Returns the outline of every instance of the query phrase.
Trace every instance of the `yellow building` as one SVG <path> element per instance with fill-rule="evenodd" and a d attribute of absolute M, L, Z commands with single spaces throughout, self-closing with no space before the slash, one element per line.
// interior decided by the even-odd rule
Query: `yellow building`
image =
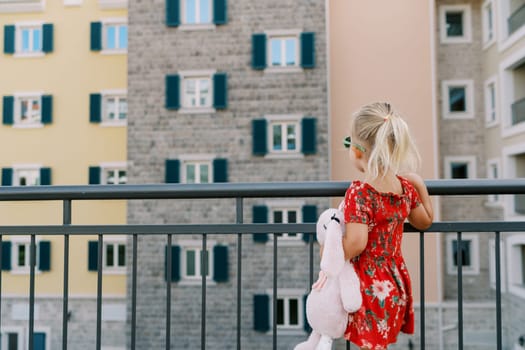
<path fill-rule="evenodd" d="M 94 1 L 72 0 L 27 0 L 23 1 L 0 1 L 0 27 L 3 51 L 0 55 L 0 85 L 2 120 L 0 131 L 2 186 L 114 184 L 126 183 L 127 93 L 127 0 L 100 0 Z M 37 253 L 35 323 L 35 349 L 56 349 L 62 341 L 61 317 L 55 317 L 62 314 L 64 240 L 63 236 L 37 236 Z M 29 236 L 4 235 L 2 250 L 2 313 L 2 348 L 27 348 L 27 333 L 29 277 Z M 69 295 L 69 342 L 84 349 L 94 342 L 95 313 L 97 287 L 96 258 L 96 237 L 75 236 L 70 240 Z M 104 302 L 102 316 L 104 324 L 103 345 L 113 349 L 124 348 L 126 277 L 125 237 L 104 237 L 103 258 L 103 288 Z M 2 202 L 0 206 L 0 221 L 4 225 L 62 224 L 62 202 L 12 203 Z M 126 202 L 72 202 L 72 224 L 121 224 L 126 222 Z M 74 325 L 75 321 L 84 328 L 80 332 Z"/>

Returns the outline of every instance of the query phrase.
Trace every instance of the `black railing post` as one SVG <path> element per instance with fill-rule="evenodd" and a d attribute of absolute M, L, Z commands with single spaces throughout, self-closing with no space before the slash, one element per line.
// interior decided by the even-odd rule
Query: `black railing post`
<path fill-rule="evenodd" d="M 497 350 L 502 350 L 502 318 L 501 295 L 501 265 L 500 258 L 501 260 L 500 247 L 500 232 L 496 231 L 495 234 L 495 268 L 496 282 L 496 321 L 497 343 Z"/>
<path fill-rule="evenodd" d="M 463 249 L 462 248 L 462 238 L 461 240 L 462 232 L 457 232 L 456 258 L 457 262 L 457 279 L 458 299 L 457 304 L 458 302 L 458 349 L 461 350 L 463 349 L 463 303 L 462 274 L 463 270 L 462 267 L 463 263 L 462 254 Z"/>
<path fill-rule="evenodd" d="M 242 286 L 242 233 L 238 233 L 237 236 L 237 350 L 241 350 L 241 326 Z M 236 223 L 241 224 L 243 223 L 243 198 L 239 197 L 236 200 Z"/>
<path fill-rule="evenodd" d="M 97 272 L 97 308 L 96 331 L 96 350 L 101 350 L 101 329 L 102 307 L 102 284 L 103 278 L 102 280 L 103 264 L 103 235 L 99 233 L 98 237 L 98 241 Z"/>
<path fill-rule="evenodd" d="M 137 288 L 137 267 L 138 253 L 137 255 L 138 235 L 133 233 L 132 240 L 132 276 L 131 299 L 131 345 L 131 350 L 135 350 L 136 346 L 135 341 L 136 343 L 136 310 Z"/>
<path fill-rule="evenodd" d="M 208 260 L 209 262 L 207 247 L 207 235 L 202 233 L 202 245 L 200 261 L 201 259 L 201 280 L 202 284 L 201 289 L 201 349 L 204 350 L 206 347 L 206 292 L 207 294 L 206 285 L 207 276 L 210 272 L 208 266 Z"/>
<path fill-rule="evenodd" d="M 170 350 L 171 326 L 171 291 L 172 269 L 172 235 L 168 233 L 167 237 L 166 260 L 167 260 L 166 267 L 166 331 L 166 350 Z"/>
<path fill-rule="evenodd" d="M 29 350 L 34 350 L 34 314 L 35 292 L 35 275 L 36 255 L 36 251 L 35 234 L 31 234 L 30 247 L 30 268 L 29 307 L 29 337 L 28 335 L 29 347 L 28 345 Z"/>
<path fill-rule="evenodd" d="M 277 349 L 277 296 L 278 298 L 277 291 L 277 276 L 278 270 L 277 249 L 278 235 L 275 233 L 273 233 L 273 299 L 273 307 L 272 328 L 273 332 L 272 336 L 273 336 L 272 340 L 273 348 L 275 350 Z"/>
<path fill-rule="evenodd" d="M 67 350 L 68 334 L 68 328 L 69 312 L 68 308 L 69 274 L 69 238 L 70 238 L 68 234 L 64 234 L 64 251 L 63 284 L 63 304 L 62 327 L 62 349 Z M 71 200 L 67 199 L 63 201 L 63 222 L 64 226 L 71 225 Z"/>

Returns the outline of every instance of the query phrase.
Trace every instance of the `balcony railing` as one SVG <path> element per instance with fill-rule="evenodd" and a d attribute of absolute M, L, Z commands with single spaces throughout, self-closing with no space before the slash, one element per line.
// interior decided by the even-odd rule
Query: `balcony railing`
<path fill-rule="evenodd" d="M 511 35 L 517 30 L 525 24 L 525 4 L 523 4 L 523 5 L 510 15 L 507 21 L 508 21 L 508 26 L 509 36 Z"/>
<path fill-rule="evenodd" d="M 36 237 L 40 235 L 58 235 L 64 238 L 64 249 L 62 335 L 62 349 L 68 349 L 68 322 L 70 237 L 76 235 L 98 235 L 97 295 L 95 349 L 101 350 L 102 270 L 102 240 L 105 235 L 130 235 L 132 256 L 130 282 L 130 294 L 128 300 L 130 319 L 129 348 L 135 350 L 137 333 L 137 256 L 139 235 L 166 235 L 167 245 L 171 246 L 172 235 L 201 234 L 205 250 L 207 234 L 229 235 L 237 238 L 236 295 L 236 339 L 232 341 L 232 348 L 242 349 L 241 304 L 241 294 L 243 273 L 242 235 L 271 232 L 275 233 L 298 232 L 310 233 L 309 248 L 309 278 L 312 285 L 314 272 L 313 257 L 314 245 L 312 234 L 315 230 L 315 223 L 277 224 L 249 224 L 243 222 L 243 203 L 246 198 L 319 197 L 342 197 L 349 183 L 345 182 L 307 182 L 303 183 L 266 183 L 179 185 L 53 186 L 0 188 L 0 201 L 63 201 L 63 225 L 34 225 L 0 226 L 0 244 L 4 235 L 26 235 L 31 231 L 29 289 L 29 317 L 28 322 L 30 350 L 34 349 L 35 294 L 35 275 Z M 209 198 L 235 198 L 236 223 L 224 224 L 203 223 L 183 224 L 77 225 L 71 224 L 73 201 L 99 200 L 186 199 L 204 199 Z M 455 232 L 459 243 L 462 239 L 462 233 L 473 232 L 483 232 L 495 236 L 496 310 L 496 342 L 498 350 L 502 349 L 501 275 L 500 232 L 525 232 L 525 222 L 478 221 L 474 222 L 436 222 L 426 232 Z M 442 180 L 426 181 L 432 196 L 507 194 L 525 194 L 525 180 Z M 425 233 L 416 231 L 407 224 L 405 230 L 419 237 L 420 272 L 419 349 L 425 349 L 425 248 Z M 458 297 L 457 302 L 458 348 L 463 350 L 463 276 L 460 250 L 458 248 L 457 281 Z M 172 345 L 171 323 L 172 317 L 171 293 L 172 283 L 168 281 L 166 285 L 165 349 L 170 349 Z M 201 348 L 206 349 L 206 322 L 207 278 L 203 275 L 201 281 Z M 277 295 L 277 235 L 273 237 L 273 295 Z M 274 316 L 272 328 L 272 348 L 277 349 L 278 339 L 277 324 Z M 167 249 L 167 276 L 171 275 L 171 251 Z M 273 298 L 273 307 L 276 311 L 276 298 Z M 2 290 L 2 279 L 0 274 L 0 294 Z M 2 258 L 0 248 L 0 263 Z"/>

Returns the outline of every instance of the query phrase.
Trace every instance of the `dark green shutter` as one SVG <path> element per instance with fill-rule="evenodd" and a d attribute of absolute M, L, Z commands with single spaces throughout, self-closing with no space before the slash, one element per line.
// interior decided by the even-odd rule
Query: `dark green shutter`
<path fill-rule="evenodd" d="M 225 24 L 227 23 L 227 0 L 214 0 L 213 3 L 213 22 L 218 25 Z"/>
<path fill-rule="evenodd" d="M 167 159 L 165 163 L 165 182 L 168 183 L 179 183 L 180 181 L 180 161 L 175 159 Z"/>
<path fill-rule="evenodd" d="M 304 322 L 304 328 L 305 332 L 309 333 L 313 330 L 312 329 L 308 321 L 306 309 L 307 300 L 308 294 L 307 294 L 303 296 L 303 304 Z"/>
<path fill-rule="evenodd" d="M 91 28 L 90 45 L 91 51 L 98 51 L 102 50 L 102 23 L 100 22 L 91 22 Z"/>
<path fill-rule="evenodd" d="M 301 34 L 300 38 L 301 40 L 301 66 L 304 68 L 315 68 L 315 37 L 314 33 L 310 32 L 305 32 Z"/>
<path fill-rule="evenodd" d="M 101 183 L 101 167 L 97 166 L 90 166 L 89 169 L 89 183 L 90 185 L 99 184 Z"/>
<path fill-rule="evenodd" d="M 47 167 L 42 167 L 44 168 L 40 168 L 40 185 L 51 185 L 51 168 Z"/>
<path fill-rule="evenodd" d="M 176 282 L 180 280 L 180 256 L 181 248 L 178 246 L 172 246 L 171 249 L 171 280 L 172 282 Z M 168 246 L 165 246 L 165 252 L 164 277 L 167 282 L 168 259 L 167 252 Z"/>
<path fill-rule="evenodd" d="M 166 109 L 180 109 L 180 79 L 178 75 L 167 75 L 165 79 L 166 86 L 165 97 L 165 105 Z"/>
<path fill-rule="evenodd" d="M 316 118 L 302 118 L 302 153 L 306 155 L 316 154 Z"/>
<path fill-rule="evenodd" d="M 97 271 L 98 267 L 98 241 L 89 241 L 88 244 L 88 271 Z"/>
<path fill-rule="evenodd" d="M 2 251 L 2 255 L 1 264 L 2 264 L 1 269 L 6 271 L 11 270 L 11 242 L 9 241 L 3 241 L 1 247 Z"/>
<path fill-rule="evenodd" d="M 13 125 L 14 123 L 14 97 L 12 96 L 4 96 L 3 99 L 3 124 L 6 125 Z"/>
<path fill-rule="evenodd" d="M 268 295 L 254 295 L 254 330 L 260 332 L 268 332 L 270 329 L 270 322 L 269 315 L 270 299 Z"/>
<path fill-rule="evenodd" d="M 229 269 L 228 254 L 228 246 L 222 246 L 216 245 L 218 246 L 214 246 L 213 250 L 214 258 L 213 256 L 214 270 L 214 274 L 213 278 L 215 282 L 228 282 L 228 273 Z"/>
<path fill-rule="evenodd" d="M 253 223 L 268 223 L 268 210 L 267 206 L 261 205 L 257 205 L 252 207 L 253 213 Z M 262 243 L 266 243 L 268 240 L 268 234 L 266 233 L 256 233 L 254 234 L 253 235 L 253 240 L 256 242 Z"/>
<path fill-rule="evenodd" d="M 252 34 L 252 68 L 258 70 L 262 70 L 266 68 L 266 34 Z"/>
<path fill-rule="evenodd" d="M 42 51 L 46 53 L 48 53 L 53 52 L 54 42 L 54 37 L 53 39 L 54 33 L 54 29 L 53 24 L 43 24 L 43 36 Z"/>
<path fill-rule="evenodd" d="M 2 168 L 2 183 L 1 181 L 2 186 L 12 186 L 13 178 L 13 169 L 11 168 Z"/>
<path fill-rule="evenodd" d="M 228 105 L 227 81 L 227 77 L 226 73 L 218 73 L 213 75 L 213 104 L 214 108 L 219 109 L 226 109 Z"/>
<path fill-rule="evenodd" d="M 40 332 L 35 332 L 33 338 L 33 350 L 46 350 L 46 333 Z"/>
<path fill-rule="evenodd" d="M 317 206 L 313 205 L 306 205 L 302 207 L 303 224 L 304 223 L 313 223 L 317 222 Z M 304 233 L 303 236 L 303 240 L 308 243 L 310 239 L 311 234 Z M 314 243 L 316 238 L 314 234 Z"/>
<path fill-rule="evenodd" d="M 179 25 L 180 23 L 180 5 L 179 0 L 166 0 L 166 25 L 171 27 L 175 27 Z"/>
<path fill-rule="evenodd" d="M 257 119 L 252 121 L 253 146 L 252 151 L 254 156 L 264 156 L 267 152 L 267 121 L 264 119 Z"/>
<path fill-rule="evenodd" d="M 93 123 L 99 123 L 101 122 L 102 106 L 102 98 L 101 94 L 95 93 L 91 94 L 90 95 L 90 122 Z"/>
<path fill-rule="evenodd" d="M 40 241 L 39 244 L 39 250 L 38 269 L 41 271 L 50 271 L 51 267 L 51 242 L 49 241 Z"/>
<path fill-rule="evenodd" d="M 217 183 L 222 182 L 228 182 L 228 178 L 227 165 L 228 164 L 227 159 L 218 158 L 213 160 L 213 182 Z"/>
<path fill-rule="evenodd" d="M 42 98 L 42 116 L 41 120 L 43 124 L 51 124 L 52 122 L 53 108 L 53 100 L 52 95 L 43 95 Z"/>
<path fill-rule="evenodd" d="M 4 53 L 9 54 L 14 54 L 15 52 L 15 26 L 13 25 L 5 25 L 4 28 Z"/>

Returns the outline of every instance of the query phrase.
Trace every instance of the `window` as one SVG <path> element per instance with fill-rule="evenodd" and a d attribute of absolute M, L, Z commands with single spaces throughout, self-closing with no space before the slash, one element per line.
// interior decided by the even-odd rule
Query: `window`
<path fill-rule="evenodd" d="M 496 77 L 492 77 L 485 82 L 485 106 L 486 126 L 492 126 L 496 124 L 498 120 L 497 115 L 497 102 L 496 81 Z"/>
<path fill-rule="evenodd" d="M 183 24 L 212 24 L 212 0 L 182 0 L 183 12 Z"/>
<path fill-rule="evenodd" d="M 184 79 L 183 84 L 183 107 L 186 108 L 211 108 L 211 78 L 206 76 L 201 77 L 193 77 Z"/>
<path fill-rule="evenodd" d="M 3 329 L 0 335 L 0 349 L 15 350 L 23 350 L 23 329 L 12 329 Z"/>
<path fill-rule="evenodd" d="M 26 126 L 37 125 L 41 125 L 42 115 L 42 100 L 41 95 L 30 95 L 28 96 L 20 96 L 16 98 L 15 113 L 15 125 Z"/>
<path fill-rule="evenodd" d="M 269 124 L 269 136 L 270 153 L 277 154 L 295 154 L 299 153 L 301 148 L 300 141 L 300 135 L 299 133 L 301 122 L 300 116 L 266 116 Z"/>
<path fill-rule="evenodd" d="M 16 274 L 27 274 L 30 272 L 31 244 L 31 240 L 30 236 L 11 236 L 11 273 Z M 41 249 L 46 250 L 41 254 L 46 255 L 45 260 L 49 259 L 49 250 L 42 246 L 45 243 L 37 238 L 35 244 L 35 271 L 39 272 L 43 270 L 48 271 L 50 261 L 40 261 Z M 42 265 L 40 264 L 46 264 L 46 268 Z M 49 246 L 48 241 L 45 246 Z"/>
<path fill-rule="evenodd" d="M 113 51 L 127 51 L 128 32 L 128 28 L 127 23 L 113 23 L 109 22 L 104 24 L 103 31 L 103 44 L 104 50 Z"/>
<path fill-rule="evenodd" d="M 272 37 L 269 39 L 270 51 L 270 65 L 273 67 L 279 67 L 298 66 L 298 37 L 283 36 L 281 37 Z"/>
<path fill-rule="evenodd" d="M 42 25 L 35 25 L 33 26 L 19 26 L 17 29 L 17 52 L 22 54 L 33 53 L 37 53 L 42 52 Z"/>
<path fill-rule="evenodd" d="M 208 250 L 203 252 L 201 247 L 194 246 L 194 247 L 189 246 L 183 247 L 182 264 L 182 278 L 188 280 L 201 280 L 203 272 L 208 280 L 211 276 L 210 271 L 213 271 L 212 266 L 212 251 Z M 204 257 L 204 264 L 201 262 Z"/>
<path fill-rule="evenodd" d="M 449 156 L 445 158 L 445 178 L 454 179 L 461 179 L 476 178 L 476 161 L 474 156 L 464 156 L 466 157 L 458 156 Z"/>
<path fill-rule="evenodd" d="M 104 270 L 102 271 L 109 272 L 121 272 L 125 273 L 126 261 L 126 244 L 123 239 L 119 241 L 104 240 L 104 245 L 103 252 Z"/>
<path fill-rule="evenodd" d="M 105 94 L 104 98 L 103 113 L 103 122 L 114 124 L 120 124 L 127 120 L 128 107 L 127 102 L 127 97 L 124 95 L 115 95 L 111 94 L 107 95 Z"/>
<path fill-rule="evenodd" d="M 276 301 L 277 307 L 276 314 L 274 315 L 277 327 L 282 331 L 294 331 L 299 330 L 303 331 L 304 309 L 303 301 L 304 297 L 304 291 L 292 289 L 279 289 L 277 292 L 277 297 Z M 268 293 L 271 297 L 273 291 L 268 291 Z M 273 314 L 273 308 L 271 308 L 270 313 Z M 270 299 L 270 305 L 272 305 L 272 301 Z"/>
<path fill-rule="evenodd" d="M 104 171 L 104 176 L 105 180 L 104 183 L 109 185 L 112 184 L 126 184 L 127 182 L 126 170 L 124 169 L 115 169 L 105 168 Z"/>
<path fill-rule="evenodd" d="M 478 236 L 474 234 L 462 234 L 461 243 L 458 245 L 457 235 L 447 235 L 446 241 L 447 243 L 447 270 L 449 274 L 457 274 L 457 268 L 459 263 L 458 256 L 458 252 L 461 258 L 463 274 L 479 274 L 479 245 Z"/>
<path fill-rule="evenodd" d="M 212 181 L 210 167 L 211 169 L 211 162 L 207 161 L 195 161 L 191 162 L 187 160 L 184 164 L 184 183 L 211 183 Z"/>
<path fill-rule="evenodd" d="M 492 159 L 494 160 L 489 160 L 487 164 L 487 178 L 492 179 L 496 179 L 500 178 L 500 163 L 498 159 Z M 501 196 L 497 194 L 493 194 L 495 195 L 489 195 L 488 198 L 488 204 L 501 204 Z"/>
<path fill-rule="evenodd" d="M 507 264 L 509 283 L 509 291 L 518 296 L 525 298 L 525 235 L 521 233 L 519 234 L 513 235 L 507 238 L 506 245 L 508 253 L 507 258 Z"/>
<path fill-rule="evenodd" d="M 468 119 L 474 117 L 473 108 L 473 82 L 470 80 L 450 80 L 442 82 L 443 118 L 448 119 Z"/>
<path fill-rule="evenodd" d="M 293 200 L 278 200 L 274 201 L 266 201 L 269 211 L 269 223 L 298 223 L 303 222 L 303 213 L 301 208 L 304 206 L 304 202 Z M 287 242 L 301 242 L 302 234 L 298 233 L 283 233 L 278 235 L 280 243 Z"/>
<path fill-rule="evenodd" d="M 13 186 L 37 186 L 41 184 L 40 177 L 40 167 L 23 167 L 14 169 L 14 177 Z"/>
<path fill-rule="evenodd" d="M 440 7 L 440 33 L 441 43 L 466 43 L 471 42 L 471 9 L 469 5 L 444 5 Z"/>
<path fill-rule="evenodd" d="M 494 30 L 495 32 L 494 15 L 494 4 L 492 0 L 484 2 L 482 10 L 483 12 L 482 16 L 483 26 L 483 45 L 485 49 L 491 44 L 495 42 L 495 35 Z"/>

